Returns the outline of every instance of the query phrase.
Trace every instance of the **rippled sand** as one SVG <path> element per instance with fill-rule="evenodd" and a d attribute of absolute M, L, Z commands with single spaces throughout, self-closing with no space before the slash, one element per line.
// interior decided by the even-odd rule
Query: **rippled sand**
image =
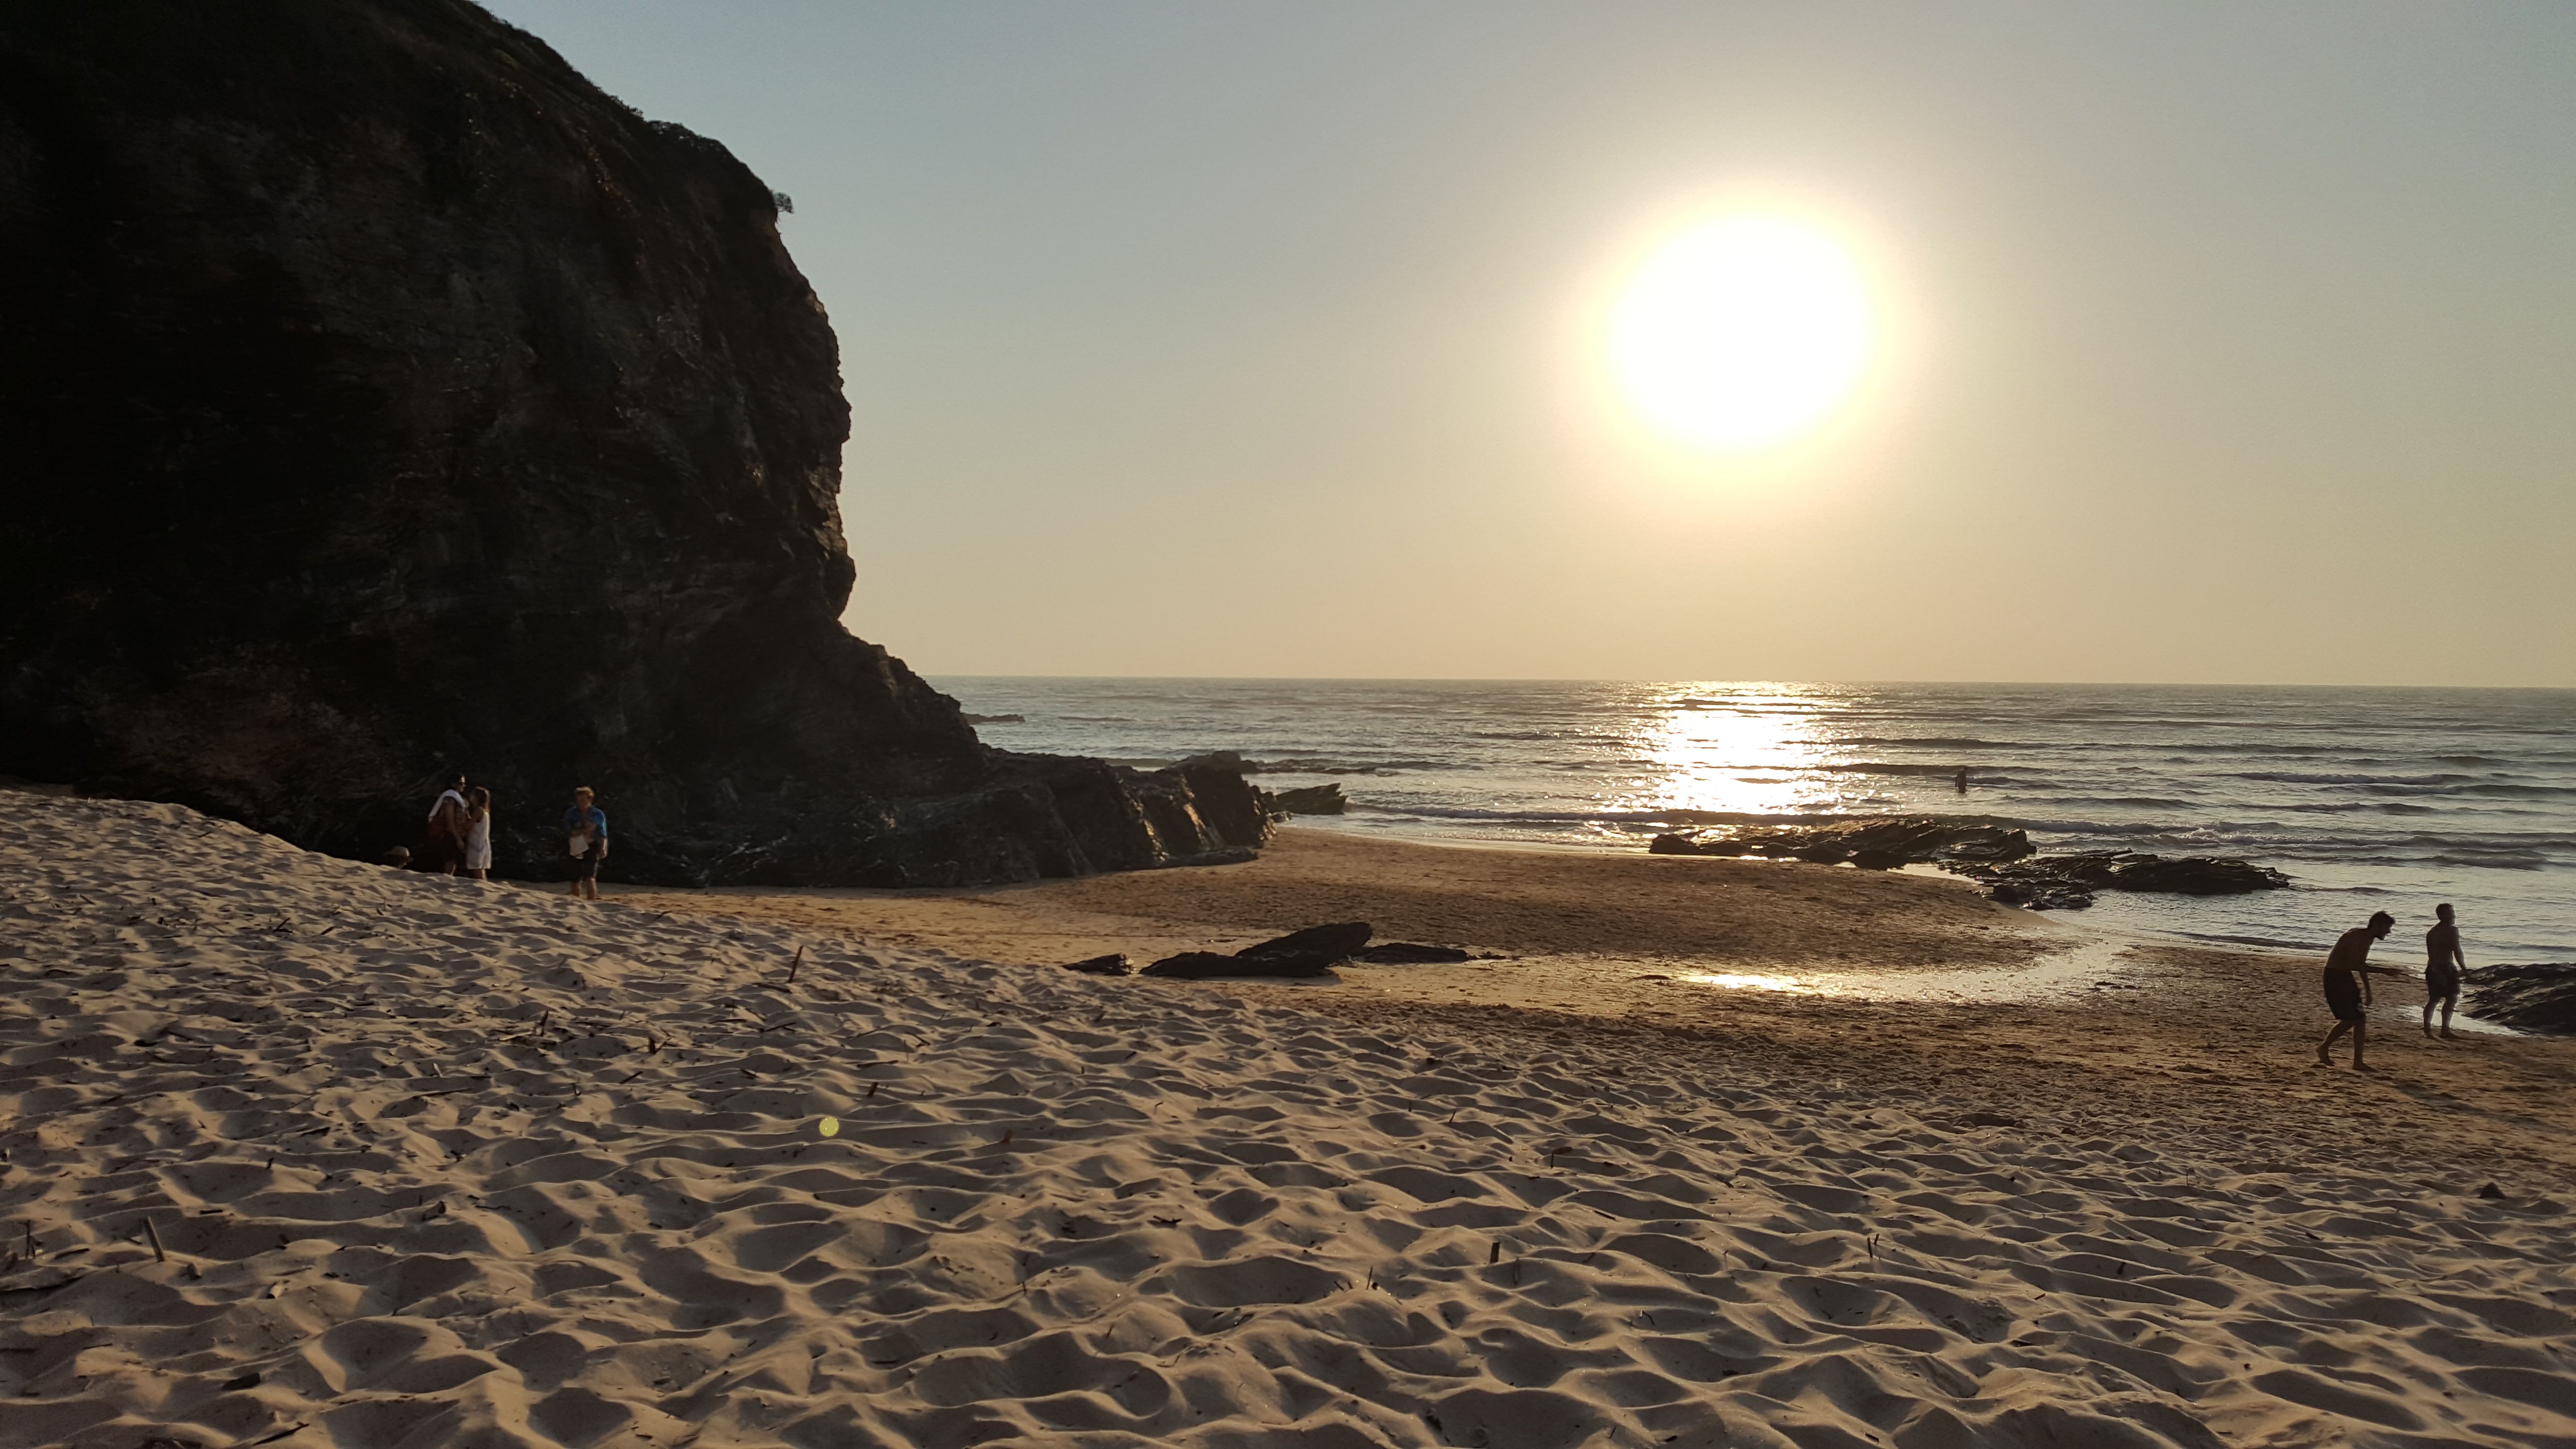
<path fill-rule="evenodd" d="M 3 1249 L 35 1249 L 0 1272 L 0 1443 L 118 1446 L 1126 1444 L 2006 1446 L 2576 1444 L 2576 1219 L 2524 1177 L 2504 1201 L 2282 1153 L 2242 1127 L 2188 1131 L 2191 1083 L 2139 1095 L 2154 1130 L 2102 1131 L 2040 1100 L 1974 1110 L 1874 1069 L 1874 1031 L 1905 1061 L 1901 1023 L 1848 1000 L 1794 1003 L 1853 1049 L 1835 1076 L 1744 1040 L 1512 1009 L 1072 976 L 724 914 L 677 914 L 390 872 L 316 857 L 174 807 L 0 794 Z M 2565 1096 L 2520 1109 L 2551 1154 L 2565 1143 Z"/>

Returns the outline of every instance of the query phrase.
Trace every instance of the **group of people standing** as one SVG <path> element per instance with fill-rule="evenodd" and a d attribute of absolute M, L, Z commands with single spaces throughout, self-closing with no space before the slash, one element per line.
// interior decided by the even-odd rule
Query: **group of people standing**
<path fill-rule="evenodd" d="M 492 863 L 492 798 L 488 789 L 470 786 L 462 773 L 453 777 L 429 810 L 424 851 L 413 863 L 449 875 L 463 874 L 478 880 L 488 879 Z M 608 821 L 590 786 L 577 787 L 561 824 L 571 871 L 569 893 L 577 897 L 597 900 L 597 877 L 608 850 Z"/>
<path fill-rule="evenodd" d="M 2329 953 L 2323 976 L 2324 995 L 2335 1023 L 2317 1049 L 2318 1063 L 2332 1066 L 2331 1047 L 2348 1033 L 2352 1040 L 2352 1068 L 2368 1071 L 2364 1058 L 2371 975 L 2403 976 L 2399 969 L 2368 964 L 2370 945 L 2390 935 L 2398 922 L 2385 911 L 2374 913 L 2365 925 L 2342 933 Z M 2433 1020 L 2437 1007 L 2441 1015 L 2440 1039 L 2456 1039 L 2450 1025 L 2457 1005 L 2465 963 L 2453 905 L 2445 903 L 2436 906 L 2436 922 L 2426 933 L 2427 962 L 2424 974 L 2427 996 L 2423 1012 L 2423 1032 L 2429 1039 L 2435 1035 Z"/>

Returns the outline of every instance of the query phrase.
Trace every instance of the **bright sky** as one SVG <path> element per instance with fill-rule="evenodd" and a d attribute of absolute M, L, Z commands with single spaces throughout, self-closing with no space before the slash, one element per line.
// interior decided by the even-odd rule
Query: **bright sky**
<path fill-rule="evenodd" d="M 2560 4 L 1516 4 L 1501 0 L 855 4 L 842 0 L 503 0 L 494 6 L 642 112 L 717 137 L 797 206 L 784 234 L 834 319 L 855 419 L 842 505 L 860 576 L 848 622 L 928 673 L 2576 684 L 2576 7 Z M 1811 241 L 1812 294 L 1779 323 L 1807 352 L 1688 363 L 1690 341 L 1620 332 L 1629 284 L 1679 238 L 1749 219 Z M 1739 374 L 1832 393 L 1780 439 L 1713 411 L 1694 432 L 1621 363 L 1659 355 L 1666 383 Z M 1813 342 L 1837 295 L 1865 306 L 1865 356 Z M 1649 298 L 1718 296 L 1729 276 L 1701 277 Z"/>

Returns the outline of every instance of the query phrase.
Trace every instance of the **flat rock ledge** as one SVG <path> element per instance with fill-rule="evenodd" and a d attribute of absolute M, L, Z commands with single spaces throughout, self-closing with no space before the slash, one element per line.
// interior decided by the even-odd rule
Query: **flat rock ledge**
<path fill-rule="evenodd" d="M 2463 1006 L 2470 1016 L 2518 1030 L 2547 1035 L 2576 1035 L 2576 963 L 2498 964 L 2472 968 L 2463 973 Z"/>

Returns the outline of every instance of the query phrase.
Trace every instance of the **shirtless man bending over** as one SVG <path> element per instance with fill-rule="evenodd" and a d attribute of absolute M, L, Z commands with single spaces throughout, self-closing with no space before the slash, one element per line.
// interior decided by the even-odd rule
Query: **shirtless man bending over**
<path fill-rule="evenodd" d="M 2423 1014 L 2423 1027 L 2426 1037 L 2434 1036 L 2432 1017 L 2437 1004 L 2441 1011 L 2442 1023 L 2439 1035 L 2443 1039 L 2457 1039 L 2451 1029 L 2451 1018 L 2457 1006 L 2461 973 L 2465 967 L 2453 905 L 2445 903 L 2437 906 L 2437 923 L 2425 934 L 2428 957 L 2425 973 L 2427 999 Z"/>
<path fill-rule="evenodd" d="M 2343 932 L 2330 952 L 2323 974 L 2324 994 L 2337 1023 L 2316 1049 L 2320 1065 L 2334 1065 L 2329 1050 L 2348 1031 L 2353 1039 L 2353 1070 L 2369 1071 L 2363 1059 L 2366 1036 L 2366 1009 L 2370 1003 L 2369 974 L 2403 975 L 2398 969 L 2368 965 L 2366 956 L 2371 945 L 2389 934 L 2395 925 L 2394 917 L 2382 911 L 2371 915 L 2367 926 Z"/>

